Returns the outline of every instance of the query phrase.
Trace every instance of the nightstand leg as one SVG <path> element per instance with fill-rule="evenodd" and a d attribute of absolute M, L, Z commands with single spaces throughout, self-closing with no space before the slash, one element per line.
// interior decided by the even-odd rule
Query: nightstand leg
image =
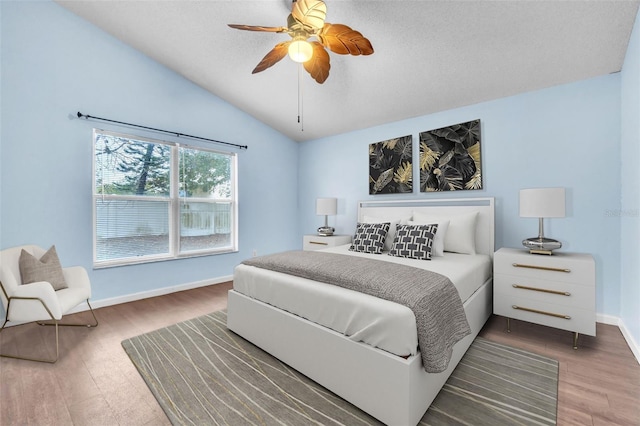
<path fill-rule="evenodd" d="M 576 350 L 578 349 L 577 345 L 579 333 L 578 332 L 574 332 L 573 345 L 573 349 Z"/>
<path fill-rule="evenodd" d="M 506 318 L 507 324 L 507 333 L 510 333 L 511 332 L 510 327 L 510 318 L 508 317 Z"/>

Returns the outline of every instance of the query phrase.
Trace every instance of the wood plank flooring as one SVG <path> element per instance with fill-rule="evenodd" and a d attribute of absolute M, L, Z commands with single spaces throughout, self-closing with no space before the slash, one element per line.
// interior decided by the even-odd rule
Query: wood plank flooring
<path fill-rule="evenodd" d="M 493 316 L 489 320 L 479 335 L 486 338 L 553 358 L 559 361 L 558 416 L 558 425 L 591 425 L 595 426 L 608 425 L 640 425 L 640 366 L 626 343 L 618 327 L 597 323 L 596 337 L 580 335 L 578 342 L 578 351 L 572 348 L 573 333 L 511 319 L 511 333 L 506 333 L 506 318 Z"/>
<path fill-rule="evenodd" d="M 60 360 L 54 365 L 0 358 L 0 425 L 169 425 L 168 420 L 119 343 L 124 339 L 226 307 L 230 282 L 167 295 L 98 309 L 96 314 L 100 323 L 98 328 L 70 327 L 60 329 Z M 558 425 L 640 425 L 640 366 L 633 356 L 617 327 L 598 324 L 597 337 L 580 336 L 578 351 L 571 348 L 571 333 L 517 321 L 511 321 L 512 333 L 506 333 L 505 318 L 492 317 L 480 334 L 486 338 L 552 357 L 560 361 Z M 8 328 L 0 334 L 0 349 L 4 352 L 53 356 L 54 328 L 29 324 Z M 65 321 L 89 321 L 90 315 L 85 312 L 66 317 Z"/>

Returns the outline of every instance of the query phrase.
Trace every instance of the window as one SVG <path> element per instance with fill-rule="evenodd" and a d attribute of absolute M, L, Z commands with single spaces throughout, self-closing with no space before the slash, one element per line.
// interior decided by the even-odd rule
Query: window
<path fill-rule="evenodd" d="M 94 267 L 104 267 L 237 251 L 236 154 L 221 152 L 94 129 Z"/>

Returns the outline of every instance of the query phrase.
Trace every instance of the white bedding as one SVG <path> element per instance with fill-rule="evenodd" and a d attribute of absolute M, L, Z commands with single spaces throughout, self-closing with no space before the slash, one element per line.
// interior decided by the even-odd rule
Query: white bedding
<path fill-rule="evenodd" d="M 236 291 L 342 333 L 353 340 L 363 342 L 400 356 L 416 355 L 418 347 L 415 316 L 408 307 L 340 287 L 241 264 L 235 268 L 233 286 Z M 492 270 L 490 257 L 486 255 L 472 255 L 447 253 L 442 257 L 436 257 L 429 261 L 394 257 L 386 254 L 378 255 L 352 252 L 348 250 L 349 244 L 323 250 L 329 252 L 371 258 L 403 264 L 433 271 L 449 277 L 458 291 L 463 302 L 477 290 L 491 275 Z"/>

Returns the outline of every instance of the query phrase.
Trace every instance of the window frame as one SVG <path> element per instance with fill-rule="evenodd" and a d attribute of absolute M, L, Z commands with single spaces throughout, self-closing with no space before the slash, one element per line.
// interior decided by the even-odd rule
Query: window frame
<path fill-rule="evenodd" d="M 237 153 L 184 144 L 158 139 L 94 128 L 92 136 L 92 200 L 93 268 L 98 269 L 148 263 L 238 252 L 238 180 Z M 97 187 L 96 171 L 97 172 L 96 142 L 98 135 L 104 135 L 132 140 L 138 142 L 166 145 L 170 148 L 170 185 L 169 196 L 143 195 L 100 194 L 96 191 Z M 98 260 L 98 223 L 97 200 L 149 201 L 154 202 L 168 202 L 169 253 L 129 257 L 121 257 L 117 259 Z M 230 198 L 224 198 L 180 197 L 179 166 L 181 148 L 228 156 L 230 160 Z M 230 204 L 231 227 L 230 245 L 219 247 L 180 252 L 181 224 L 181 204 L 187 200 L 191 202 L 215 204 L 217 203 Z"/>

